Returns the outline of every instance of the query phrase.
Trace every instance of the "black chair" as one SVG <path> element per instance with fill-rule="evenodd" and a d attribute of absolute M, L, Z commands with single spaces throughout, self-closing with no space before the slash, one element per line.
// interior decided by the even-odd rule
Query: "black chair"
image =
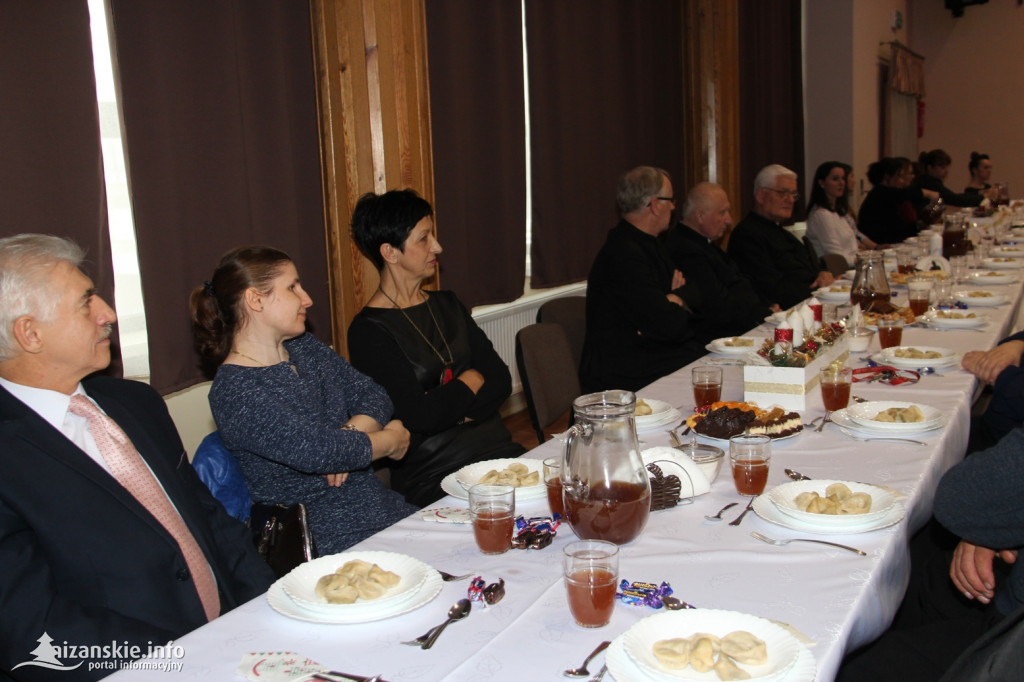
<path fill-rule="evenodd" d="M 585 306 L 586 298 L 582 296 L 567 296 L 549 301 L 541 305 L 538 311 L 537 318 L 537 323 L 556 323 L 563 327 L 571 350 L 575 369 L 579 369 L 585 333 Z"/>
<path fill-rule="evenodd" d="M 833 276 L 838 277 L 847 271 L 849 267 L 845 257 L 840 254 L 830 253 L 821 256 L 826 268 Z"/>
<path fill-rule="evenodd" d="M 516 335 L 516 358 L 530 417 L 540 443 L 545 441 L 544 429 L 549 427 L 571 408 L 573 400 L 580 395 L 580 385 L 569 342 L 561 325 L 552 323 L 539 323 L 524 327 Z"/>

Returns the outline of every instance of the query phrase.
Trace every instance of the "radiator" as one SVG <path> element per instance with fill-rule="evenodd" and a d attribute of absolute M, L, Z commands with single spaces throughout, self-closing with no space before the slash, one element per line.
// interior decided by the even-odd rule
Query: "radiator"
<path fill-rule="evenodd" d="M 512 379 L 512 395 L 521 392 L 522 388 L 515 357 L 515 336 L 520 329 L 536 322 L 538 308 L 547 301 L 566 296 L 578 296 L 586 294 L 586 283 L 580 283 L 525 296 L 511 303 L 474 308 L 472 315 L 474 319 L 492 343 L 500 357 L 510 368 Z"/>

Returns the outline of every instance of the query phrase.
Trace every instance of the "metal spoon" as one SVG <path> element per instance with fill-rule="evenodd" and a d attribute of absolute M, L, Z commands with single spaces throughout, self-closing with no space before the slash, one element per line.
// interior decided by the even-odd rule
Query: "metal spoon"
<path fill-rule="evenodd" d="M 666 596 L 662 598 L 662 603 L 666 610 L 676 610 L 691 609 L 698 608 L 673 596 Z"/>
<path fill-rule="evenodd" d="M 465 618 L 471 612 L 471 601 L 468 599 L 461 599 L 453 605 L 448 612 L 448 617 L 446 621 L 439 626 L 437 628 L 424 643 L 421 648 L 425 650 L 430 649 L 447 626 L 451 623 Z"/>
<path fill-rule="evenodd" d="M 759 496 L 755 495 L 751 497 L 749 502 L 746 507 L 740 515 L 735 519 L 728 524 L 731 526 L 739 526 L 746 514 L 751 510 L 755 500 Z"/>
<path fill-rule="evenodd" d="M 788 477 L 795 481 L 806 480 L 812 480 L 811 478 L 801 473 L 786 467 L 785 472 Z"/>
<path fill-rule="evenodd" d="M 711 522 L 720 522 L 724 519 L 721 518 L 723 513 L 734 506 L 738 504 L 737 502 L 732 502 L 723 507 L 716 515 L 705 515 L 704 518 Z"/>
<path fill-rule="evenodd" d="M 563 675 L 567 677 L 579 677 L 577 678 L 587 677 L 590 673 L 587 668 L 587 666 L 594 657 L 605 649 L 610 645 L 611 641 L 603 641 L 588 655 L 581 666 L 577 668 L 571 668 L 563 671 Z"/>

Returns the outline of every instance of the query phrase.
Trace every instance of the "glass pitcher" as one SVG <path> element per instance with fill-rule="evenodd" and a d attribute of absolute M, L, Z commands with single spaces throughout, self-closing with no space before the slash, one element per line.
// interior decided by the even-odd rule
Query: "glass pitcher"
<path fill-rule="evenodd" d="M 864 251 L 859 253 L 856 258 L 856 270 L 851 288 L 850 299 L 851 304 L 860 304 L 861 309 L 865 311 L 876 301 L 890 302 L 891 292 L 885 271 L 883 253 L 878 251 Z"/>
<path fill-rule="evenodd" d="M 566 520 L 579 538 L 604 540 L 618 544 L 628 543 L 640 535 L 648 520 L 651 502 L 650 480 L 641 458 L 634 420 L 635 396 L 632 392 L 613 390 L 581 396 L 574 401 L 575 424 L 567 433 L 561 477 Z"/>
<path fill-rule="evenodd" d="M 952 214 L 945 217 L 944 229 L 942 234 L 943 246 L 943 256 L 947 259 L 957 256 L 961 256 L 966 254 L 968 249 L 967 228 L 970 221 L 960 214 Z"/>

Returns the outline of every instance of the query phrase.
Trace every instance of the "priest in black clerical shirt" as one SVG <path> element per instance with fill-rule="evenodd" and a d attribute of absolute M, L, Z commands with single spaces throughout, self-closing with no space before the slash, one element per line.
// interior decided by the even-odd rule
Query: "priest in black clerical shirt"
<path fill-rule="evenodd" d="M 755 207 L 735 228 L 730 237 L 728 251 L 742 272 L 750 278 L 762 298 L 774 302 L 787 309 L 810 297 L 815 289 L 833 284 L 832 274 L 820 268 L 802 241 L 783 229 L 782 224 L 791 218 L 795 202 L 798 198 L 796 173 L 777 164 L 763 168 L 755 178 Z"/>
<path fill-rule="evenodd" d="M 775 301 L 761 299 L 749 278 L 742 274 L 730 256 L 713 241 L 720 238 L 732 223 L 728 196 L 720 185 L 703 181 L 691 189 L 686 200 L 682 220 L 669 230 L 666 245 L 675 266 L 684 276 L 688 285 L 697 289 L 700 297 L 692 304 L 702 318 L 694 330 L 701 345 L 717 338 L 741 335 L 760 324 L 766 316 L 779 308 Z"/>

